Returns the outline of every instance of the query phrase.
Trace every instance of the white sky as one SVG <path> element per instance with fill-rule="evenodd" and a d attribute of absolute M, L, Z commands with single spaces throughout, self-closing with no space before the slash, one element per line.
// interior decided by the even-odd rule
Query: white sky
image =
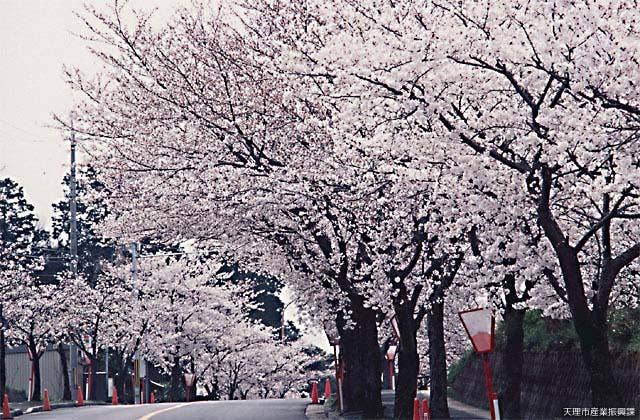
<path fill-rule="evenodd" d="M 34 204 L 41 223 L 48 226 L 51 213 L 51 204 L 62 198 L 62 177 L 68 169 L 69 153 L 68 143 L 63 139 L 63 134 L 48 126 L 53 125 L 52 114 L 66 115 L 72 103 L 72 96 L 63 79 L 62 64 L 77 66 L 86 71 L 97 71 L 100 66 L 87 51 L 85 42 L 73 34 L 83 32 L 83 25 L 73 12 L 83 12 L 83 0 L 0 0 L 0 177 L 10 177 L 22 184 L 29 201 Z M 133 0 L 128 3 L 135 8 L 151 9 L 157 8 L 157 19 L 165 19 L 177 5 L 188 4 L 189 0 Z M 103 7 L 111 2 L 94 0 L 91 4 Z"/>
<path fill-rule="evenodd" d="M 101 67 L 86 50 L 86 42 L 73 35 L 85 31 L 82 23 L 73 12 L 83 12 L 84 0 L 0 0 L 0 178 L 10 177 L 23 185 L 26 197 L 34 206 L 42 224 L 49 227 L 51 214 L 51 204 L 63 198 L 62 179 L 69 166 L 69 148 L 64 134 L 50 127 L 53 123 L 52 114 L 66 115 L 73 101 L 72 94 L 65 84 L 62 73 L 63 64 L 78 67 L 87 72 L 98 71 Z M 190 0 L 129 0 L 129 6 L 146 10 L 157 8 L 156 17 L 159 21 L 165 20 L 176 6 L 189 4 Z M 328 343 L 322 332 L 306 330 L 308 340 L 324 348 L 328 348 Z M 297 309 L 294 304 L 287 308 L 286 318 L 297 318 Z M 111 2 L 93 0 L 92 5 L 103 7 Z M 290 300 L 286 292 L 285 301 Z"/>

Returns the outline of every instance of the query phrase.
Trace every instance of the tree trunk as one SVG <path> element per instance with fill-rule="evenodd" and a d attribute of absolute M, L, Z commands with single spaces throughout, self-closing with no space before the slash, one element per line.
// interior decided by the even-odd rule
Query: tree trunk
<path fill-rule="evenodd" d="M 395 394 L 394 409 L 394 418 L 399 419 L 408 419 L 412 417 L 414 399 L 417 391 L 417 379 L 419 372 L 419 357 L 417 349 L 417 342 L 416 338 L 417 330 L 416 322 L 413 317 L 413 309 L 408 306 L 396 306 L 395 312 L 400 334 L 400 343 L 397 355 L 398 359 L 398 371 Z"/>
<path fill-rule="evenodd" d="M 6 392 L 6 349 L 5 330 L 4 326 L 5 320 L 2 314 L 2 305 L 0 305 L 0 322 L 2 322 L 2 325 L 0 325 L 0 387 L 1 393 L 0 395 L 4 395 Z"/>
<path fill-rule="evenodd" d="M 575 328 L 580 340 L 582 357 L 590 377 L 592 404 L 595 407 L 617 407 L 622 406 L 622 400 L 619 388 L 612 371 L 611 358 L 608 342 L 606 320 L 603 327 L 594 325 L 589 328 L 575 326 Z"/>
<path fill-rule="evenodd" d="M 125 351 L 115 351 L 115 356 L 109 360 L 113 360 L 115 364 L 114 368 L 116 373 L 114 376 L 114 384 L 118 397 L 119 402 L 125 403 L 130 401 L 131 396 L 127 394 L 127 390 L 126 383 L 129 377 L 129 373 L 127 368 L 129 365 L 129 359 L 125 355 Z"/>
<path fill-rule="evenodd" d="M 513 309 L 513 307 L 507 305 L 504 315 L 505 335 L 505 347 L 503 351 L 503 357 L 506 380 L 505 387 L 501 396 L 503 417 L 507 419 L 518 419 L 522 417 L 521 410 L 521 391 L 523 360 L 524 336 L 523 323 L 526 310 L 522 309 Z"/>
<path fill-rule="evenodd" d="M 124 403 L 129 401 L 129 397 L 126 393 L 126 384 L 127 374 L 126 370 L 118 366 L 117 369 L 117 374 L 114 378 L 114 383 L 118 397 L 119 401 Z"/>
<path fill-rule="evenodd" d="M 585 295 L 579 260 L 574 250 L 563 249 L 558 251 L 558 257 L 561 267 L 573 323 L 580 342 L 581 354 L 590 377 L 590 385 L 593 407 L 617 407 L 621 405 L 621 396 L 611 368 L 611 357 L 608 342 L 607 309 L 606 305 L 595 306 L 593 312 L 589 309 Z"/>
<path fill-rule="evenodd" d="M 450 418 L 447 397 L 447 372 L 446 353 L 444 331 L 444 302 L 440 301 L 434 301 L 431 305 L 430 310 L 427 314 L 427 328 L 429 347 L 430 393 L 430 399 L 429 403 L 431 411 L 432 418 Z"/>
<path fill-rule="evenodd" d="M 205 385 L 205 389 L 207 393 L 207 399 L 210 400 L 218 400 L 220 399 L 219 392 L 219 387 L 217 381 L 216 381 L 209 384 Z"/>
<path fill-rule="evenodd" d="M 36 354 L 33 359 L 34 379 L 33 390 L 33 396 L 32 401 L 42 401 L 41 392 L 41 384 L 40 361 L 40 355 Z"/>
<path fill-rule="evenodd" d="M 64 347 L 62 341 L 58 345 L 57 350 L 60 360 L 63 382 L 63 394 L 62 399 L 69 402 L 72 398 L 70 382 L 69 376 L 68 363 Z"/>
<path fill-rule="evenodd" d="M 169 398 L 170 402 L 176 402 L 180 400 L 182 383 L 181 376 L 181 369 L 178 357 L 174 357 L 174 362 L 171 371 L 170 381 Z"/>
<path fill-rule="evenodd" d="M 29 350 L 32 356 L 31 365 L 33 376 L 33 390 L 32 401 L 41 401 L 41 387 L 40 364 L 40 355 L 37 350 L 37 346 L 32 338 L 30 338 L 29 343 Z"/>
<path fill-rule="evenodd" d="M 346 328 L 344 322 L 340 317 L 338 325 L 341 341 L 341 348 L 345 365 L 345 378 L 343 387 L 345 411 L 362 411 L 364 418 L 377 418 L 383 416 L 383 410 L 381 396 L 381 367 L 377 333 L 376 313 L 370 309 L 364 308 L 361 301 L 351 303 L 352 319 L 356 324 L 350 329 Z"/>
<path fill-rule="evenodd" d="M 230 381 L 229 383 L 228 396 L 228 400 L 235 400 L 235 392 L 237 388 L 237 384 L 236 380 L 237 378 L 237 374 L 233 373 L 232 372 L 233 377 Z"/>
<path fill-rule="evenodd" d="M 599 283 L 604 289 L 596 295 L 597 300 L 594 304 L 593 313 L 590 309 L 584 287 L 578 250 L 570 245 L 566 236 L 552 215 L 550 208 L 550 201 L 553 171 L 546 166 L 541 166 L 541 190 L 537 208 L 538 220 L 554 250 L 560 266 L 565 286 L 565 291 L 575 330 L 580 342 L 582 358 L 589 373 L 593 407 L 619 407 L 621 403 L 621 396 L 611 369 L 610 354 L 608 343 L 607 317 L 610 291 L 618 272 L 612 266 L 610 251 L 609 223 L 603 225 L 601 232 L 604 248 L 601 255 L 603 267 Z"/>
<path fill-rule="evenodd" d="M 189 389 L 190 392 L 189 397 L 189 401 L 196 401 L 196 395 L 197 383 L 197 379 L 195 379 L 192 386 Z"/>

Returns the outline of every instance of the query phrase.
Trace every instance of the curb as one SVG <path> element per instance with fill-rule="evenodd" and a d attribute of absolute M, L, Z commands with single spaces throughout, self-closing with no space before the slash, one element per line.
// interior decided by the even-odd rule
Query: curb
<path fill-rule="evenodd" d="M 324 410 L 324 409 L 323 405 L 317 404 L 308 404 L 305 410 L 305 415 L 307 419 L 314 420 L 324 419 L 328 417 Z"/>
<path fill-rule="evenodd" d="M 13 417 L 29 414 L 43 412 L 43 406 L 41 405 L 39 406 L 33 406 L 26 409 L 24 411 L 20 409 L 12 410 L 11 413 Z M 58 403 L 51 403 L 50 405 L 52 410 L 63 408 L 78 407 L 78 404 L 75 402 L 62 402 Z M 84 404 L 86 406 L 105 405 L 108 403 L 97 401 L 85 401 Z"/>
<path fill-rule="evenodd" d="M 20 416 L 24 414 L 22 410 L 20 409 L 11 409 L 10 412 L 12 417 L 16 417 Z"/>

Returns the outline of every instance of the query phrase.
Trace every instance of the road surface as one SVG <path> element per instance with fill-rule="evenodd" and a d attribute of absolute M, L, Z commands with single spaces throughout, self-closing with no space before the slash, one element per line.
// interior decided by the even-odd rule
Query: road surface
<path fill-rule="evenodd" d="M 24 416 L 24 420 L 47 420 L 51 419 L 64 420 L 206 420 L 250 420 L 254 419 L 267 420 L 305 420 L 305 409 L 310 400 L 306 399 L 296 399 L 280 400 L 275 399 L 271 400 L 215 401 L 184 403 L 167 403 L 148 405 L 91 406 L 57 409 L 50 412 L 36 413 Z"/>

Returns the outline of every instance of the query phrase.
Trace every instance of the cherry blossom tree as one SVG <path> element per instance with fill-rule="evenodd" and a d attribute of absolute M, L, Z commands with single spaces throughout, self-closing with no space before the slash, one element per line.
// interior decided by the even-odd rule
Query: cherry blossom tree
<path fill-rule="evenodd" d="M 58 324 L 60 307 L 58 306 L 60 294 L 58 286 L 49 284 L 39 284 L 32 272 L 19 277 L 19 284 L 10 292 L 12 304 L 7 307 L 6 317 L 9 321 L 9 329 L 7 336 L 9 342 L 15 345 L 24 345 L 27 349 L 31 363 L 30 394 L 32 400 L 41 401 L 41 383 L 40 360 L 48 346 L 54 344 L 62 327 Z"/>
<path fill-rule="evenodd" d="M 186 121 L 181 116 L 176 124 L 184 129 L 181 134 L 175 133 L 176 123 L 164 119 L 166 124 L 159 126 L 154 112 L 176 106 L 161 99 L 191 92 L 193 88 L 183 82 L 207 85 L 198 73 L 186 73 L 179 67 L 166 65 L 185 62 L 184 57 L 178 57 L 185 49 L 174 50 L 171 43 L 207 39 L 208 33 L 198 31 L 197 23 L 205 25 L 218 36 L 209 42 L 233 41 L 234 49 L 252 51 L 242 40 L 229 36 L 223 23 L 182 12 L 180 30 L 190 35 L 179 39 L 172 31 L 154 35 L 142 19 L 134 37 L 114 19 L 95 13 L 95 18 L 107 28 L 93 32 L 117 47 L 120 55 L 102 54 L 114 72 L 112 76 L 122 84 L 110 94 L 111 87 L 89 82 L 77 73 L 69 73 L 72 85 L 91 98 L 81 106 L 83 116 L 76 122 L 81 132 L 99 139 L 95 154 L 102 162 L 109 188 L 113 188 L 119 233 L 151 232 L 173 238 L 221 239 L 226 242 L 248 244 L 255 242 L 256 235 L 265 239 L 263 252 L 271 261 L 261 261 L 261 268 L 279 274 L 293 263 L 289 278 L 293 285 L 302 272 L 306 281 L 318 282 L 328 295 L 312 296 L 311 288 L 303 284 L 296 287 L 319 306 L 328 305 L 340 311 L 339 322 L 348 367 L 347 406 L 366 409 L 369 416 L 381 413 L 379 367 L 369 361 L 378 355 L 376 317 L 390 307 L 388 297 L 397 281 L 407 278 L 422 254 L 425 199 L 414 202 L 410 194 L 400 197 L 393 195 L 407 188 L 419 197 L 422 193 L 410 184 L 416 180 L 408 174 L 397 174 L 371 159 L 363 159 L 358 148 L 341 161 L 335 157 L 346 152 L 345 147 L 334 151 L 330 142 L 333 133 L 319 128 L 315 122 L 329 112 L 299 97 L 267 96 L 264 91 L 256 91 L 265 81 L 256 79 L 256 62 L 247 62 L 249 56 L 213 58 L 226 65 L 214 67 L 227 88 L 225 79 L 243 82 L 234 86 L 243 95 L 250 95 L 280 109 L 262 122 L 273 124 L 268 131 L 279 142 L 268 145 L 282 158 L 252 162 L 233 152 L 228 161 L 203 167 L 211 145 L 202 141 L 202 118 L 187 112 L 194 125 L 187 130 Z M 413 319 L 422 286 L 412 288 L 417 299 L 409 300 L 404 282 L 396 294 L 396 307 L 404 314 L 402 324 L 408 343 L 402 352 L 413 359 L 402 372 L 412 372 L 402 383 L 412 384 L 398 407 L 408 413 L 415 389 L 417 358 L 415 345 L 409 346 L 425 312 Z M 118 93 L 160 87 L 163 92 L 159 102 L 145 104 L 122 100 Z M 126 126 L 123 118 L 134 114 L 109 114 L 113 121 L 105 121 L 105 108 L 114 109 L 116 102 L 150 110 L 144 120 L 130 120 Z M 182 147 L 203 149 L 201 153 L 182 153 L 171 146 L 171 155 L 182 163 L 163 168 L 155 149 L 166 156 L 167 140 L 180 142 Z M 167 37 L 167 43 L 155 57 L 164 57 L 154 70 L 142 57 L 158 46 L 157 36 Z M 249 132 L 264 132 L 268 128 L 243 127 L 252 120 L 235 120 L 233 129 L 242 137 Z M 147 87 L 129 70 L 132 65 L 160 82 Z M 234 107 L 252 105 L 246 100 L 241 104 L 229 103 L 230 117 L 215 113 L 207 118 L 221 118 L 219 125 L 234 120 Z M 168 191 L 179 186 L 184 191 L 182 202 L 189 210 L 186 216 L 175 203 L 175 193 Z M 285 258 L 274 258 L 268 254 L 275 241 Z M 209 61 L 211 52 L 198 44 L 190 46 Z M 396 235 L 403 235 L 406 243 L 389 247 L 388 242 Z M 158 137 L 143 130 L 144 123 L 152 130 L 169 130 Z M 188 218 L 191 229 L 167 221 Z M 212 226 L 209 222 L 213 217 L 228 221 L 222 226 Z M 255 104 L 245 112 L 259 114 L 265 111 Z M 269 83 L 283 83 L 272 73 L 267 73 Z M 246 79 L 246 71 L 253 71 L 251 83 Z M 180 83 L 168 85 L 165 79 L 169 77 Z M 223 130 L 216 135 L 228 139 L 229 134 Z M 394 182 L 392 177 L 405 177 L 405 182 Z M 390 150 L 377 150 L 376 159 Z M 234 251 L 251 255 L 253 249 Z M 150 99 L 148 94 L 140 94 L 140 100 Z M 398 219 L 397 224 L 389 223 L 386 218 Z M 206 130 L 220 129 L 207 123 Z M 320 178 L 315 174 L 324 172 L 331 174 Z M 122 177 L 126 173 L 136 173 L 136 177 Z M 403 158 L 394 152 L 390 159 Z M 176 112 L 186 114 L 179 104 Z M 354 142 L 346 137 L 346 145 Z M 273 202 L 282 204 L 274 209 Z M 311 160 L 319 163 L 310 167 Z"/>
<path fill-rule="evenodd" d="M 119 235 L 159 234 L 172 240 L 191 239 L 208 240 L 219 237 L 227 228 L 234 226 L 236 208 L 227 204 L 239 193 L 244 193 L 265 175 L 283 167 L 285 160 L 295 158 L 297 164 L 304 163 L 312 150 L 324 142 L 312 128 L 314 117 L 305 101 L 287 101 L 274 86 L 281 82 L 274 74 L 263 72 L 259 63 L 248 61 L 250 49 L 220 21 L 210 16 L 180 12 L 172 29 L 154 34 L 144 18 L 133 32 L 122 26 L 118 18 L 121 9 L 116 8 L 111 17 L 93 13 L 100 26 L 92 26 L 94 35 L 115 47 L 116 53 L 100 51 L 96 52 L 111 68 L 110 80 L 120 80 L 121 86 L 88 80 L 75 71 L 69 71 L 70 84 L 89 98 L 80 106 L 76 123 L 77 131 L 98 140 L 94 149 L 113 197 L 117 197 L 111 208 L 118 217 L 113 220 Z M 105 112 L 119 102 L 131 105 L 131 109 L 145 109 L 150 112 L 144 117 L 139 112 L 122 114 Z M 169 152 L 178 160 L 164 163 L 159 157 Z M 174 112 L 173 122 L 160 115 L 170 109 Z M 186 217 L 190 223 L 171 223 L 167 221 Z M 213 218 L 230 221 L 222 225 L 210 224 Z M 127 97 L 118 96 L 129 91 L 139 102 Z M 185 214 L 176 201 L 191 209 Z M 124 121 L 125 114 L 142 117 Z M 161 58 L 152 65 L 148 60 L 152 57 Z M 193 60 L 193 66 L 188 69 L 181 67 Z M 135 173 L 136 177 L 122 176 L 126 173 Z M 218 140 L 214 145 L 208 141 L 214 138 Z"/>
<path fill-rule="evenodd" d="M 90 285 L 83 277 L 61 276 L 60 285 L 63 292 L 61 299 L 64 303 L 60 321 L 64 328 L 63 333 L 65 338 L 77 346 L 84 358 L 83 363 L 87 366 L 88 374 L 89 391 L 85 397 L 89 399 L 95 398 L 94 392 L 95 388 L 90 385 L 96 382 L 96 373 L 101 350 L 106 346 L 111 344 L 106 341 L 110 321 L 109 316 L 115 305 L 127 304 L 131 302 L 127 295 L 131 287 L 116 277 L 106 274 L 102 274 L 96 278 L 94 285 Z"/>
<path fill-rule="evenodd" d="M 94 50 L 106 67 L 95 79 L 68 69 L 69 84 L 86 98 L 78 104 L 77 130 L 90 141 L 90 150 L 102 170 L 114 213 L 107 226 L 115 236 L 152 236 L 168 242 L 189 240 L 215 247 L 257 270 L 281 277 L 305 302 L 318 319 L 334 318 L 343 340 L 348 382 L 345 395 L 348 406 L 372 417 L 381 413 L 378 354 L 377 319 L 394 311 L 404 336 L 397 415 L 405 413 L 415 386 L 410 380 L 418 368 L 416 332 L 428 310 L 433 372 L 442 377 L 444 356 L 443 307 L 446 291 L 462 273 L 504 311 L 505 321 L 514 326 L 514 347 L 524 306 L 542 306 L 559 315 L 568 307 L 580 340 L 595 405 L 615 405 L 619 398 L 610 369 L 606 319 L 611 304 L 636 305 L 624 292 L 640 254 L 637 238 L 637 99 L 628 87 L 637 85 L 637 53 L 636 2 L 550 3 L 534 10 L 529 2 L 491 1 L 334 1 L 244 2 L 230 10 L 203 5 L 181 10 L 163 30 L 153 31 L 147 15 L 139 15 L 133 28 L 122 25 L 123 8 L 117 3 L 109 16 L 89 9 L 89 38 L 108 46 Z M 202 358 L 194 352 L 209 339 L 196 314 L 175 313 L 172 325 L 181 344 L 162 344 L 173 353 L 159 357 L 175 369 L 188 363 L 193 371 Z M 432 394 L 433 409 L 447 416 L 442 385 Z M 510 401 L 520 399 L 516 379 Z M 239 373 L 244 367 L 240 359 L 229 372 Z M 517 358 L 511 364 L 517 380 Z M 549 300 L 549 289 L 559 298 Z"/>
<path fill-rule="evenodd" d="M 524 46 L 517 49 L 479 46 L 485 36 L 473 30 L 464 34 L 471 46 L 469 51 L 451 50 L 451 60 L 460 66 L 460 73 L 467 82 L 493 84 L 494 90 L 477 89 L 470 95 L 453 94 L 472 107 L 478 106 L 474 119 L 462 128 L 458 118 L 450 118 L 461 135 L 475 137 L 467 145 L 494 155 L 494 159 L 509 170 L 519 172 L 527 188 L 540 225 L 556 257 L 556 262 L 543 270 L 550 283 L 567 302 L 580 340 L 584 362 L 590 374 L 593 403 L 597 405 L 619 403 L 619 393 L 611 372 L 607 333 L 607 316 L 614 287 L 625 280 L 624 270 L 640 257 L 640 246 L 635 239 L 638 226 L 634 219 L 637 204 L 637 145 L 632 122 L 635 117 L 629 110 L 611 103 L 611 98 L 623 105 L 637 98 L 621 96 L 620 85 L 635 83 L 633 71 L 621 73 L 621 69 L 637 65 L 637 48 L 625 45 L 637 34 L 632 27 L 619 26 L 617 12 L 637 14 L 637 7 L 623 2 L 614 7 L 598 5 L 568 5 L 557 18 L 554 8 L 525 21 L 521 11 L 509 6 L 501 12 L 507 27 L 489 21 L 484 28 L 491 36 Z M 486 138 L 476 137 L 478 132 L 485 132 Z M 490 104 L 499 103 L 498 108 L 492 109 Z M 502 86 L 508 90 L 496 94 Z M 541 38 L 543 29 L 548 35 Z M 509 128 L 496 129 L 496 125 Z"/>
<path fill-rule="evenodd" d="M 344 113 L 343 122 L 362 129 L 403 119 L 424 128 L 425 137 L 446 140 L 453 154 L 466 147 L 480 165 L 490 158 L 489 171 L 479 165 L 476 175 L 481 181 L 484 174 L 514 177 L 522 192 L 519 208 L 533 211 L 547 241 L 544 245 L 556 261 L 543 260 L 545 278 L 562 299 L 566 299 L 581 343 L 583 359 L 590 373 L 593 402 L 596 406 L 618 403 L 615 381 L 611 374 L 607 335 L 607 313 L 616 288 L 624 288 L 629 266 L 633 269 L 640 250 L 635 238 L 637 166 L 636 162 L 637 106 L 633 90 L 626 87 L 637 84 L 637 28 L 630 23 L 637 20 L 637 4 L 633 1 L 610 3 L 548 3 L 540 10 L 525 2 L 473 2 L 433 1 L 418 9 L 413 2 L 366 3 L 338 1 L 329 3 L 268 4 L 261 8 L 257 26 L 268 27 L 280 54 L 282 66 L 311 78 L 319 87 L 316 91 Z"/>

